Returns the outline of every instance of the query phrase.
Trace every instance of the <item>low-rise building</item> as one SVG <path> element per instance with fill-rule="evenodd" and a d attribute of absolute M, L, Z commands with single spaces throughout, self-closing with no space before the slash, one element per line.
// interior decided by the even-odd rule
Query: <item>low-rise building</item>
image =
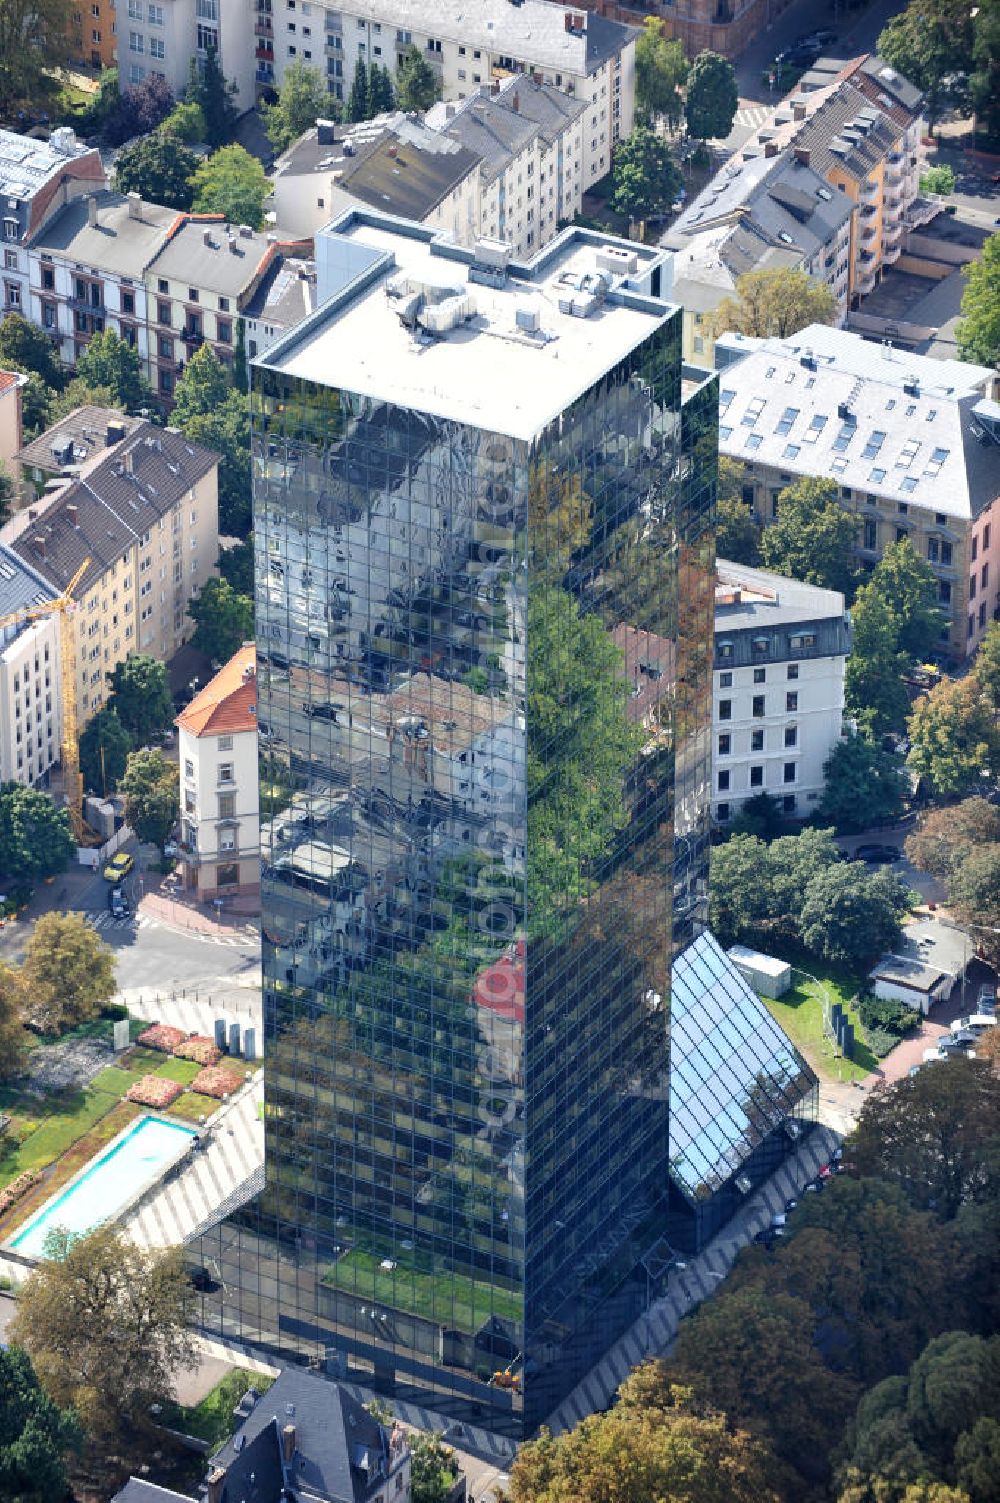
<path fill-rule="evenodd" d="M 116 408 L 99 407 L 89 404 L 73 410 L 21 449 L 17 457 L 24 476 L 38 495 L 47 489 L 54 490 L 76 477 L 83 466 L 123 439 L 145 421 L 140 417 L 127 415 Z"/>
<path fill-rule="evenodd" d="M 30 319 L 54 338 L 63 362 L 74 367 L 91 336 L 110 328 L 138 352 L 145 366 L 150 358 L 146 294 L 143 278 L 146 268 L 162 246 L 178 216 L 175 210 L 143 201 L 138 195 L 102 190 L 67 204 L 30 242 Z"/>
<path fill-rule="evenodd" d="M 0 129 L 0 189 L 3 201 L 3 294 L 0 312 L 17 312 L 37 322 L 30 309 L 29 242 L 64 205 L 105 185 L 107 176 L 98 151 L 83 145 L 68 126 L 54 130 L 47 144 L 13 132 Z"/>
<path fill-rule="evenodd" d="M 674 296 L 684 309 L 684 358 L 697 361 L 711 358 L 710 316 L 725 298 L 735 296 L 738 279 L 746 273 L 796 267 L 828 286 L 836 301 L 838 324 L 843 322 L 849 307 L 852 222 L 856 211 L 854 203 L 831 187 L 822 175 L 792 152 L 780 153 L 776 150 L 744 162 L 735 162 L 679 216 L 666 240 L 674 249 Z"/>
<path fill-rule="evenodd" d="M 840 323 L 901 256 L 908 232 L 932 217 L 933 207 L 918 198 L 923 99 L 919 91 L 874 53 L 844 61 L 823 59 L 730 159 L 672 225 L 666 242 L 675 249 L 678 297 L 685 305 L 685 351 L 687 358 L 712 356 L 707 316 L 732 292 L 740 274 L 786 266 L 799 268 L 831 287 Z"/>
<path fill-rule="evenodd" d="M 0 467 L 12 476 L 13 464 L 21 448 L 23 439 L 22 424 L 22 388 L 27 382 L 27 377 L 21 373 L 0 370 Z"/>
<path fill-rule="evenodd" d="M 411 1456 L 406 1434 L 398 1424 L 384 1425 L 344 1388 L 324 1378 L 296 1369 L 284 1369 L 264 1395 L 250 1387 L 234 1413 L 234 1434 L 210 1459 L 201 1498 L 207 1503 L 293 1503 L 411 1503 Z M 111 1503 L 196 1503 L 192 1499 L 142 1479 L 130 1478 Z"/>
<path fill-rule="evenodd" d="M 0 782 L 13 781 L 31 785 L 41 779 L 60 755 L 62 724 L 59 673 L 59 620 L 53 613 L 34 620 L 22 618 L 0 628 Z M 0 620 L 55 599 L 58 593 L 42 576 L 12 550 L 0 543 Z"/>
<path fill-rule="evenodd" d="M 120 0 L 117 42 L 117 63 L 122 86 L 134 87 L 151 74 L 165 77 L 176 95 L 182 93 L 187 82 L 192 58 L 203 68 L 210 49 L 215 52 L 226 80 L 235 84 L 234 102 L 241 113 L 254 104 L 254 21 L 263 14 L 265 0 L 258 0 L 256 7 L 245 0 L 164 0 L 148 4 L 143 0 Z M 268 14 L 271 0 L 266 0 Z"/>
<path fill-rule="evenodd" d="M 240 648 L 178 716 L 181 817 L 181 863 L 185 888 L 203 899 L 260 891 L 260 846 L 256 656 L 253 642 Z"/>
<path fill-rule="evenodd" d="M 145 271 L 145 291 L 149 313 L 148 380 L 159 397 L 169 403 L 186 360 L 204 343 L 208 343 L 221 361 L 232 369 L 246 333 L 241 326 L 244 312 L 264 278 L 284 251 L 294 252 L 305 247 L 282 245 L 274 234 L 263 235 L 246 226 L 231 225 L 218 215 L 178 214 Z"/>
<path fill-rule="evenodd" d="M 288 331 L 312 313 L 316 307 L 317 275 L 315 262 L 309 257 L 283 256 L 274 261 L 243 311 L 246 357 L 249 362 L 265 351 Z"/>
<path fill-rule="evenodd" d="M 318 65 L 325 57 L 328 88 L 338 101 L 348 98 L 358 62 L 387 68 L 392 76 L 410 45 L 416 46 L 436 72 L 444 101 L 461 100 L 496 79 L 519 74 L 562 90 L 586 103 L 585 130 L 591 153 L 591 178 L 584 188 L 608 171 L 613 147 L 631 131 L 634 119 L 636 30 L 604 16 L 542 0 L 480 0 L 472 7 L 459 0 L 348 0 L 335 8 L 319 2 L 303 13 L 297 0 L 257 0 L 257 91 L 265 96 L 281 84 L 285 69 L 295 58 Z"/>
<path fill-rule="evenodd" d="M 850 651 L 850 626 L 843 595 L 768 572 L 722 561 L 717 564 L 713 684 L 713 818 L 722 825 L 733 818 L 748 799 L 764 793 L 773 797 L 788 818 L 803 818 L 812 812 L 824 786 L 824 764 L 842 735 L 845 661 Z"/>
<path fill-rule="evenodd" d="M 59 594 L 86 561 L 87 568 L 76 588 L 77 609 L 73 614 L 78 716 L 82 727 L 107 698 L 107 675 L 131 653 L 143 652 L 167 661 L 194 630 L 185 606 L 215 570 L 218 550 L 218 456 L 172 431 L 143 422 L 80 465 L 78 474 L 55 493 L 16 514 L 0 531 L 0 539 Z"/>
<path fill-rule="evenodd" d="M 331 183 L 329 201 L 333 216 L 360 203 L 449 232 L 461 243 L 471 244 L 480 232 L 481 162 L 479 155 L 448 135 L 404 115 L 396 115 L 387 121 L 381 138 L 365 152 L 348 157 Z"/>
<path fill-rule="evenodd" d="M 941 631 L 940 652 L 956 661 L 974 652 L 997 608 L 1000 560 L 1000 405 L 994 400 L 997 372 L 957 361 L 939 360 L 870 343 L 847 331 L 814 324 L 787 339 L 757 339 L 726 333 L 716 343 L 715 354 L 720 373 L 720 453 L 744 465 L 744 498 L 758 521 L 766 525 L 776 517 L 780 490 L 802 476 L 827 478 L 835 484 L 842 505 L 859 519 L 855 555 L 863 568 L 876 565 L 887 543 L 908 537 L 938 578 L 939 601 L 947 620 Z"/>
<path fill-rule="evenodd" d="M 70 9 L 68 15 L 68 35 L 71 61 L 93 69 L 116 67 L 117 33 L 116 0 L 90 0 L 89 4 Z M 131 10 L 139 4 L 139 0 L 125 0 Z M 149 6 L 151 14 L 158 7 Z"/>

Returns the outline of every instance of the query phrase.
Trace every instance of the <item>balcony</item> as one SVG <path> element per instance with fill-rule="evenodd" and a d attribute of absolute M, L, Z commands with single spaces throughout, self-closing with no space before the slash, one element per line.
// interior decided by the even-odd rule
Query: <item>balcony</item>
<path fill-rule="evenodd" d="M 254 77 L 256 82 L 260 84 L 273 84 L 274 80 L 274 71 L 272 65 L 265 63 L 264 64 L 258 63 Z"/>
<path fill-rule="evenodd" d="M 255 58 L 261 62 L 273 62 L 274 56 L 273 44 L 269 43 L 259 43 L 255 49 Z"/>
<path fill-rule="evenodd" d="M 880 184 L 875 180 L 866 180 L 862 185 L 860 195 L 861 204 L 873 204 L 877 203 L 880 195 Z"/>
<path fill-rule="evenodd" d="M 254 30 L 256 36 L 269 38 L 273 37 L 273 25 L 270 18 L 266 18 L 258 17 L 255 23 Z"/>

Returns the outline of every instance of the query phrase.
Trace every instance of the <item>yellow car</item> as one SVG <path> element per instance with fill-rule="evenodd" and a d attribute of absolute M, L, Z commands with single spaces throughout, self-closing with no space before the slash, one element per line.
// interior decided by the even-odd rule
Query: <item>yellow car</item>
<path fill-rule="evenodd" d="M 121 851 L 112 857 L 103 870 L 103 876 L 108 882 L 118 883 L 133 869 L 135 862 L 133 854 Z"/>

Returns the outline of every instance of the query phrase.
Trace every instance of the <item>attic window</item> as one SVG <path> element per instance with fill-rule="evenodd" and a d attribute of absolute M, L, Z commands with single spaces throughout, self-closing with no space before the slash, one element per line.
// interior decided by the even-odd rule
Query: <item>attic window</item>
<path fill-rule="evenodd" d="M 787 434 L 790 430 L 799 415 L 800 409 L 789 406 L 785 408 L 783 413 L 776 427 L 775 432 L 782 435 Z"/>
<path fill-rule="evenodd" d="M 720 409 L 720 413 L 724 413 L 735 397 L 735 391 L 732 389 L 721 389 L 719 401 Z"/>
<path fill-rule="evenodd" d="M 820 434 L 826 426 L 828 419 L 825 415 L 817 415 L 812 418 L 809 428 L 803 436 L 803 441 L 812 444 L 816 443 Z"/>
<path fill-rule="evenodd" d="M 881 430 L 874 430 L 873 429 L 862 453 L 862 458 L 869 459 L 873 459 L 878 455 L 886 437 L 886 433 Z"/>

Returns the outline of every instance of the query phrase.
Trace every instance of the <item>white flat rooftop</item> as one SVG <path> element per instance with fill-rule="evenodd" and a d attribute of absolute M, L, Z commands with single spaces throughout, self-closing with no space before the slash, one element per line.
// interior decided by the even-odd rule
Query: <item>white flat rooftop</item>
<path fill-rule="evenodd" d="M 260 366 L 529 441 L 666 321 L 673 306 L 640 290 L 659 253 L 615 239 L 566 233 L 529 266 L 513 265 L 501 286 L 470 280 L 471 253 L 441 255 L 442 241 L 430 241 L 415 227 L 393 228 L 390 221 L 358 214 L 349 219 L 344 230 L 329 236 L 332 257 L 344 260 L 343 291 L 329 299 L 314 317 L 257 361 Z M 455 327 L 436 336 L 403 323 L 402 307 L 411 289 L 430 288 L 429 304 L 453 291 L 471 312 Z M 603 244 L 638 256 L 638 268 L 631 277 L 605 272 L 606 288 L 590 301 L 599 275 L 598 255 Z M 379 274 L 354 286 L 346 285 L 364 264 L 364 249 L 386 256 Z M 591 308 L 586 317 L 564 310 L 568 299 Z M 524 328 L 537 318 L 537 330 Z"/>

